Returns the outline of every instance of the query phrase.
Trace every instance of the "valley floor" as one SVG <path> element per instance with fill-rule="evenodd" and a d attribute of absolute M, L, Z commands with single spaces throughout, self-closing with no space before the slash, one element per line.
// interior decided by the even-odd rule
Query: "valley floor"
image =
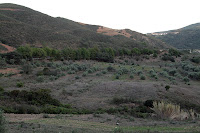
<path fill-rule="evenodd" d="M 173 132 L 175 133 L 180 132 L 195 133 L 200 132 L 200 120 L 186 121 L 165 121 L 149 119 L 134 118 L 131 119 L 128 117 L 114 115 L 102 114 L 94 115 L 96 114 L 82 115 L 65 115 L 53 114 L 49 115 L 39 114 L 6 114 L 7 119 L 9 123 L 7 127 L 8 127 L 8 133 L 65 133 L 100 133 L 123 132 L 147 132 L 166 133 Z M 120 125 L 116 125 L 117 122 Z"/>

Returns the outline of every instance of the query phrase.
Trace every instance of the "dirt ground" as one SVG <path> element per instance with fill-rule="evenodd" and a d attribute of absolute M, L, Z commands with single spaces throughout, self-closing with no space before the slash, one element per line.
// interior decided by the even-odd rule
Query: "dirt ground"
<path fill-rule="evenodd" d="M 0 50 L 0 53 L 7 53 L 15 51 L 16 49 L 13 47 L 0 43 L 0 45 L 1 45 L 7 49 L 8 50 Z M 0 8 L 0 10 L 1 10 L 1 9 Z"/>

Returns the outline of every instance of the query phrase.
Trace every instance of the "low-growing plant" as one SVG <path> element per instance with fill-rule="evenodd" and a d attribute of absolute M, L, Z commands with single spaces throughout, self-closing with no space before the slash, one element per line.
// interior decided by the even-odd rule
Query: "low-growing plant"
<path fill-rule="evenodd" d="M 134 77 L 134 75 L 132 73 L 130 76 L 130 79 L 133 79 Z"/>
<path fill-rule="evenodd" d="M 166 91 L 168 91 L 170 88 L 170 86 L 168 85 L 165 86 Z"/>
<path fill-rule="evenodd" d="M 30 74 L 32 71 L 32 66 L 30 64 L 26 64 L 22 66 L 23 73 L 28 74 Z"/>
<path fill-rule="evenodd" d="M 38 76 L 36 79 L 37 82 L 44 82 L 44 76 Z"/>
<path fill-rule="evenodd" d="M 147 78 L 143 75 L 141 75 L 140 78 L 141 80 L 145 80 Z"/>
<path fill-rule="evenodd" d="M 106 74 L 108 72 L 104 70 L 103 72 L 102 70 L 102 74 Z"/>
<path fill-rule="evenodd" d="M 187 83 L 188 82 L 191 80 L 187 77 L 185 77 L 184 76 L 183 81 Z"/>
<path fill-rule="evenodd" d="M 51 75 L 49 78 L 50 81 L 54 81 L 55 80 L 59 78 L 56 76 Z"/>
<path fill-rule="evenodd" d="M 80 79 L 80 77 L 79 76 L 75 76 L 75 79 Z"/>
<path fill-rule="evenodd" d="M 4 89 L 1 85 L 0 88 L 0 92 L 4 92 Z"/>
<path fill-rule="evenodd" d="M 119 79 L 119 77 L 121 76 L 117 75 L 116 74 L 115 79 Z"/>
<path fill-rule="evenodd" d="M 107 67 L 107 71 L 110 72 L 116 71 L 115 70 L 115 68 L 110 65 L 110 66 Z"/>
<path fill-rule="evenodd" d="M 24 86 L 24 83 L 22 82 L 17 82 L 16 86 L 20 88 Z"/>
<path fill-rule="evenodd" d="M 84 77 L 86 77 L 88 74 L 88 72 L 84 72 L 82 75 Z"/>

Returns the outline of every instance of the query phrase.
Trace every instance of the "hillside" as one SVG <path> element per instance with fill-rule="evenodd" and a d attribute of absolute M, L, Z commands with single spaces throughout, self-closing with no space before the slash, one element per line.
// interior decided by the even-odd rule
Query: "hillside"
<path fill-rule="evenodd" d="M 152 33 L 148 35 L 152 35 L 157 38 L 167 43 L 168 44 L 172 45 L 174 47 L 181 49 L 200 49 L 200 37 L 199 39 L 200 33 L 200 23 L 195 23 L 197 24 L 194 24 L 184 27 L 180 29 L 168 31 L 153 33 Z"/>
<path fill-rule="evenodd" d="M 67 46 L 75 48 L 78 47 L 93 47 L 97 46 L 102 47 L 113 47 L 118 48 L 127 47 L 125 48 L 142 47 L 169 48 L 165 43 L 164 43 L 152 37 L 149 37 L 143 34 L 126 29 L 122 30 L 116 30 L 94 25 L 89 25 L 72 21 L 64 18 L 55 18 L 22 6 L 13 4 L 0 4 L 0 41 L 5 44 L 15 47 L 22 45 L 28 44 L 40 47 L 43 46 L 47 46 L 57 48 L 62 48 Z"/>

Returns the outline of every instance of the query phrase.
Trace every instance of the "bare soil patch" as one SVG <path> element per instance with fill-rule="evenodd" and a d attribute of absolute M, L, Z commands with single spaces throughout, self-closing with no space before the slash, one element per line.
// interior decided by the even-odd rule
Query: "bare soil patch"
<path fill-rule="evenodd" d="M 97 29 L 97 33 L 102 33 L 106 35 L 113 36 L 118 35 L 122 35 L 128 38 L 132 37 L 131 36 L 131 34 L 127 33 L 125 29 L 121 30 L 117 30 L 109 28 L 104 27 L 100 27 Z"/>
<path fill-rule="evenodd" d="M 13 47 L 0 43 L 0 45 L 1 45 L 7 49 L 6 51 L 4 50 L 0 50 L 0 53 L 7 53 L 15 51 L 16 49 Z"/>
<path fill-rule="evenodd" d="M 6 69 L 0 69 L 0 73 L 6 74 L 9 73 L 15 73 L 15 74 L 20 72 L 21 71 L 16 68 L 8 68 Z"/>
<path fill-rule="evenodd" d="M 0 8 L 0 10 L 9 11 L 22 11 L 24 10 L 18 9 L 6 8 Z"/>

